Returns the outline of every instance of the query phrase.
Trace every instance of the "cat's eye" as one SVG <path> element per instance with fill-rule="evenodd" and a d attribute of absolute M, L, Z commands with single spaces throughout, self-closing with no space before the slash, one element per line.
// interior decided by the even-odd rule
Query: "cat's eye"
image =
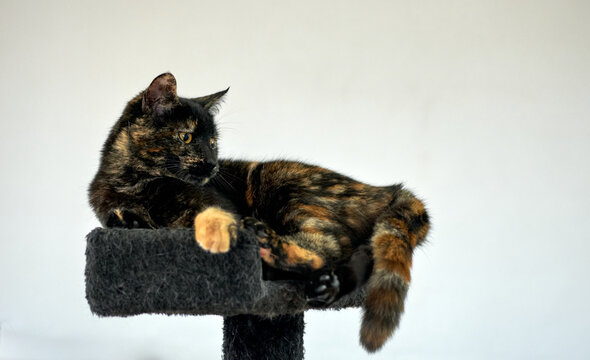
<path fill-rule="evenodd" d="M 179 132 L 178 135 L 180 140 L 187 144 L 191 142 L 192 140 L 192 135 L 191 133 L 183 132 Z"/>
<path fill-rule="evenodd" d="M 214 138 L 210 138 L 210 146 L 213 150 L 216 146 L 216 139 Z"/>

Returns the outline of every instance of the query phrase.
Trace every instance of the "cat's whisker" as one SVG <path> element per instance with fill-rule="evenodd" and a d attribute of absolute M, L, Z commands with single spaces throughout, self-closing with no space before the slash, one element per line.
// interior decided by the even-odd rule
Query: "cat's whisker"
<path fill-rule="evenodd" d="M 219 173 L 217 177 L 219 179 L 223 181 L 231 190 L 235 192 L 236 190 L 234 186 L 228 181 L 223 177 L 223 174 Z"/>
<path fill-rule="evenodd" d="M 223 174 L 223 175 L 232 179 L 240 182 L 245 183 L 246 181 L 245 179 L 229 172 L 225 170 L 221 169 L 219 170 L 219 174 Z"/>
<path fill-rule="evenodd" d="M 178 164 L 166 164 L 162 167 L 168 170 L 174 170 L 176 171 L 181 169 L 180 165 Z"/>
<path fill-rule="evenodd" d="M 227 182 L 230 182 L 226 179 L 229 178 L 231 180 L 236 180 L 230 174 L 220 171 L 219 170 L 217 177 L 218 177 L 223 180 Z"/>

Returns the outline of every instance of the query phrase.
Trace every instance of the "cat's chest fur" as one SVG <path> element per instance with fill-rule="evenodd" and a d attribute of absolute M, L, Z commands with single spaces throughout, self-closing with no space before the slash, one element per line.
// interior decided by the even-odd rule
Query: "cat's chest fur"
<path fill-rule="evenodd" d="M 201 186 L 193 185 L 177 179 L 164 177 L 152 180 L 146 183 L 136 195 L 137 201 L 147 209 L 154 222 L 160 226 L 169 226 L 173 224 L 177 226 L 187 227 L 191 227 L 194 217 L 204 204 L 216 204 L 220 207 L 229 211 L 233 211 L 234 205 L 211 186 Z"/>

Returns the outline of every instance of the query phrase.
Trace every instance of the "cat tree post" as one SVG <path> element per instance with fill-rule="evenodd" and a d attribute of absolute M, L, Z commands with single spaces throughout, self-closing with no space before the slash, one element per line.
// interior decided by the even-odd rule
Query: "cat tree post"
<path fill-rule="evenodd" d="M 271 319 L 253 315 L 238 315 L 224 318 L 223 354 L 225 360 L 260 359 L 266 360 L 277 359 L 290 359 L 299 360 L 303 359 L 304 352 L 303 348 L 304 318 L 303 313 L 291 315 L 281 315 Z"/>
<path fill-rule="evenodd" d="M 220 315 L 224 317 L 224 330 L 223 352 L 225 360 L 244 359 L 303 359 L 303 312 L 308 308 L 304 293 L 304 284 L 293 281 L 262 281 L 262 269 L 257 242 L 254 236 L 248 232 L 240 233 L 238 245 L 226 254 L 211 254 L 201 249 L 194 240 L 192 229 L 131 230 L 97 228 L 87 235 L 86 264 L 86 295 L 91 311 L 100 316 L 129 316 L 147 313 L 157 314 Z M 360 289 L 340 299 L 331 305 L 330 309 L 358 306 L 364 301 L 364 290 Z"/>

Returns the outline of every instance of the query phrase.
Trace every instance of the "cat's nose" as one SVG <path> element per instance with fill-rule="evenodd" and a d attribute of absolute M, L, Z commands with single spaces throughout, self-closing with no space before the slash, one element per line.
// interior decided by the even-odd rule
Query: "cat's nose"
<path fill-rule="evenodd" d="M 207 160 L 194 165 L 189 168 L 189 173 L 194 176 L 207 177 L 211 176 L 216 173 L 218 169 L 218 165 L 217 162 Z"/>

